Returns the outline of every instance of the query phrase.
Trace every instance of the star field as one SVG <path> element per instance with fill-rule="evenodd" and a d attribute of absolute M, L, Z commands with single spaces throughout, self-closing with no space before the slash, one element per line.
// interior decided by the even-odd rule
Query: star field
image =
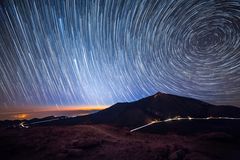
<path fill-rule="evenodd" d="M 101 105 L 136 100 L 153 94 L 159 91 L 172 94 L 196 98 L 209 102 L 219 104 L 225 104 L 240 105 L 240 1 L 205 0 L 69 0 L 4 0 L 0 6 L 0 106 L 19 105 L 55 105 L 88 104 Z"/>

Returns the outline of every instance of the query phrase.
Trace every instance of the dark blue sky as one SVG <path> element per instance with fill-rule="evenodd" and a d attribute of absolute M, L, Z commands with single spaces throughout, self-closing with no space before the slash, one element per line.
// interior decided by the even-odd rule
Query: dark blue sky
<path fill-rule="evenodd" d="M 4 0 L 0 6 L 0 106 L 23 105 L 71 105 L 75 104 L 84 105 L 107 105 L 122 101 L 132 101 L 153 94 L 157 91 L 191 97 L 218 104 L 225 104 L 240 105 L 240 1 L 192 0 L 105 0 Z"/>

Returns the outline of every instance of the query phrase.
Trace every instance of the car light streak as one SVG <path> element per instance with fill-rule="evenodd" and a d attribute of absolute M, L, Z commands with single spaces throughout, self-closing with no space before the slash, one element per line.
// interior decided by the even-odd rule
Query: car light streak
<path fill-rule="evenodd" d="M 130 131 L 130 132 L 134 132 L 138 130 L 140 130 L 144 128 L 153 124 L 160 123 L 166 123 L 174 121 L 190 120 L 240 120 L 240 118 L 226 117 L 214 117 L 212 116 L 204 118 L 196 118 L 188 116 L 189 117 L 183 117 L 177 116 L 173 118 L 169 118 L 164 120 L 156 120 L 152 121 L 149 123 L 139 127 L 135 128 L 131 130 Z"/>

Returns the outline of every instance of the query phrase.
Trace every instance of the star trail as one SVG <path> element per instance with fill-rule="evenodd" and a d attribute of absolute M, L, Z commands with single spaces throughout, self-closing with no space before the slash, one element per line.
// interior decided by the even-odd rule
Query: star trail
<path fill-rule="evenodd" d="M 153 94 L 159 91 L 167 93 L 195 98 L 217 104 L 223 104 L 240 105 L 240 1 L 204 0 L 85 0 L 5 0 L 0 3 L 0 106 L 5 107 L 13 105 L 99 105 L 109 105 L 119 102 L 133 101 Z"/>

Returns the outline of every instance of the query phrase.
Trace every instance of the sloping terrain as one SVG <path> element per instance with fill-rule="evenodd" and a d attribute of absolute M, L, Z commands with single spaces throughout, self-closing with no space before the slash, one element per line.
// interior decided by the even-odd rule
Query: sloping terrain
<path fill-rule="evenodd" d="M 122 128 L 105 125 L 72 125 L 70 126 L 37 126 L 26 129 L 6 129 L 0 128 L 0 151 L 1 159 L 14 160 L 41 160 L 45 159 L 58 160 L 97 160 L 101 159 L 106 160 L 159 160 L 239 160 L 239 148 L 240 142 L 239 136 L 234 136 L 230 134 L 222 132 L 198 133 L 191 135 L 178 135 L 173 133 L 169 134 L 153 134 L 138 132 L 130 133 L 127 128 Z"/>

